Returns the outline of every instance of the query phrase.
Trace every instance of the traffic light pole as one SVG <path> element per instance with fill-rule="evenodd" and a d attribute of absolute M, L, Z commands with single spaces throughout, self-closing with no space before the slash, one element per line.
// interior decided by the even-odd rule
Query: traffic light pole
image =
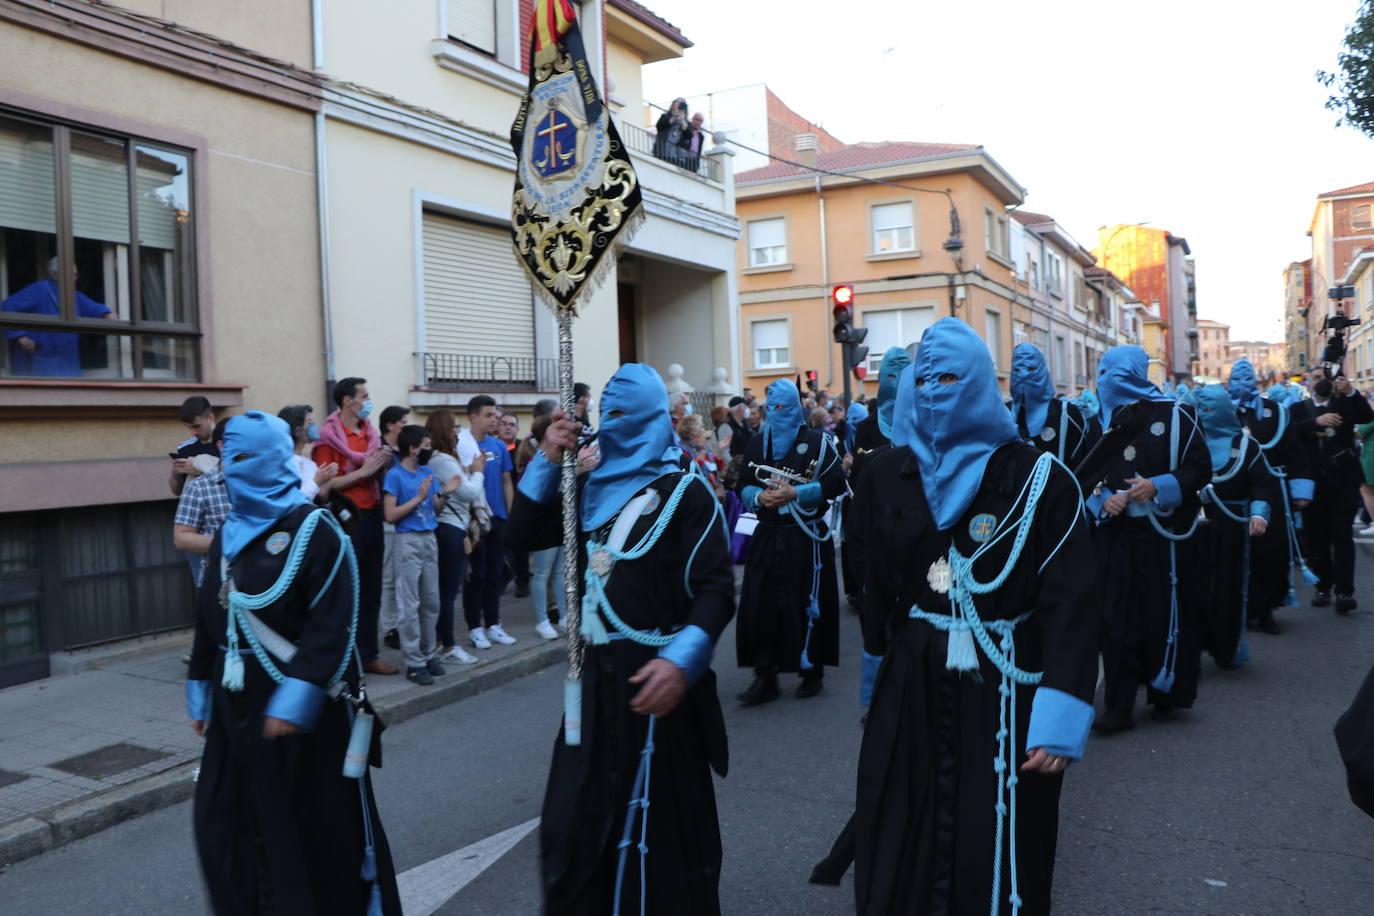
<path fill-rule="evenodd" d="M 851 361 L 852 344 L 846 343 L 842 343 L 842 360 L 843 392 L 842 403 L 847 409 L 851 402 L 851 382 L 850 377 L 851 373 L 850 369 Z"/>

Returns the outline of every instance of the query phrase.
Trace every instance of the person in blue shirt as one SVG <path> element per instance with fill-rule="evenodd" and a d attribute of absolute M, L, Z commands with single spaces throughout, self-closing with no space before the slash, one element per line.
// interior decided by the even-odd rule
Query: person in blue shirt
<path fill-rule="evenodd" d="M 394 525 L 393 566 L 398 631 L 408 679 L 417 684 L 431 685 L 434 677 L 447 673 L 436 657 L 436 627 L 439 611 L 437 528 L 437 513 L 459 482 L 456 478 L 441 485 L 427 465 L 433 452 L 429 435 L 423 426 L 407 425 L 397 435 L 398 462 L 385 475 L 383 486 L 384 520 Z"/>
<path fill-rule="evenodd" d="M 503 533 L 509 509 L 513 502 L 513 463 L 505 443 L 495 435 L 500 421 L 500 414 L 494 399 L 485 394 L 471 398 L 468 405 L 469 428 L 460 432 L 457 445 L 458 461 L 468 469 L 479 452 L 485 454 L 484 484 L 486 501 L 490 510 L 489 527 L 469 558 L 469 578 L 464 590 L 463 602 L 470 643 L 477 649 L 490 649 L 493 642 L 509 645 L 517 641 L 500 624 L 500 598 L 505 586 L 505 553 Z"/>
<path fill-rule="evenodd" d="M 4 332 L 10 348 L 10 371 L 14 376 L 80 377 L 82 373 L 79 351 L 78 334 L 65 331 L 10 329 Z M 48 277 L 29 284 L 0 303 L 0 311 L 53 316 L 61 315 L 58 281 L 60 266 L 55 256 L 47 262 Z M 118 318 L 113 311 L 78 291 L 75 295 L 77 315 L 82 318 Z"/>

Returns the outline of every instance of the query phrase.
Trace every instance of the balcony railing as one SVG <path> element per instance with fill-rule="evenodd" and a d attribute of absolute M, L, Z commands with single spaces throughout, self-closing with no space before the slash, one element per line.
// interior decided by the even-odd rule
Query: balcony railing
<path fill-rule="evenodd" d="M 651 130 L 624 123 L 619 128 L 622 138 L 629 149 L 642 156 L 653 157 L 684 172 L 700 175 L 716 183 L 724 182 L 721 158 L 702 155 L 698 156 L 698 167 L 694 169 L 688 167 L 684 152 L 682 161 L 669 160 L 654 156 L 655 134 Z M 676 149 L 672 152 L 682 152 Z"/>
<path fill-rule="evenodd" d="M 556 391 L 558 386 L 557 360 L 552 358 L 426 352 L 421 354 L 424 384 L 427 389 L 441 391 L 530 391 L 549 392 Z"/>

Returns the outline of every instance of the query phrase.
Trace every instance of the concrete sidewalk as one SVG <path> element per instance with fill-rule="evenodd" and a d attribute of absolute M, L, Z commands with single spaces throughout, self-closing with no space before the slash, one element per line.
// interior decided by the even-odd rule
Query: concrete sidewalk
<path fill-rule="evenodd" d="M 122 821 L 190 797 L 202 743 L 186 723 L 183 686 L 186 669 L 182 661 L 191 639 L 189 630 L 182 636 L 159 640 L 155 646 L 82 659 L 64 658 L 64 665 L 82 670 L 0 690 L 0 868 L 104 829 Z M 530 599 L 503 599 L 503 624 L 518 641 L 514 646 L 495 645 L 490 651 L 469 650 L 480 659 L 475 665 L 446 665 L 448 673 L 429 687 L 415 686 L 400 676 L 367 676 L 369 695 L 385 721 L 394 724 L 556 663 L 567 657 L 564 640 L 545 641 L 535 633 Z M 383 648 L 383 660 L 401 666 L 400 652 Z"/>

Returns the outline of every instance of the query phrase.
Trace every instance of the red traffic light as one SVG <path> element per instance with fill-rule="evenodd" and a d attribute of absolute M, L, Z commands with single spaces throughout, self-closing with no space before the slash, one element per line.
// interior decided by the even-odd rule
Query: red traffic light
<path fill-rule="evenodd" d="M 868 373 L 868 366 L 861 365 L 853 367 L 853 375 L 860 381 L 864 381 Z"/>
<path fill-rule="evenodd" d="M 832 291 L 832 301 L 836 307 L 853 305 L 854 293 L 853 287 L 847 284 L 841 284 L 835 286 Z"/>

